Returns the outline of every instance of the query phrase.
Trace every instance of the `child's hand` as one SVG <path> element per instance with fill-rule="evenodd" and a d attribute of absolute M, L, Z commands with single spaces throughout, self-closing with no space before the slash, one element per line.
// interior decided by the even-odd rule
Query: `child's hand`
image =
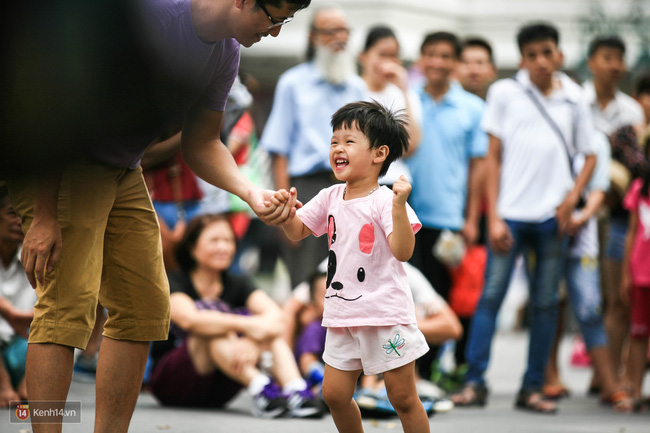
<path fill-rule="evenodd" d="M 281 190 L 276 191 L 271 198 L 271 201 L 273 205 L 278 206 L 284 206 L 289 200 L 290 196 L 289 192 L 284 189 L 279 189 Z"/>
<path fill-rule="evenodd" d="M 272 204 L 277 206 L 282 209 L 282 215 L 286 217 L 283 221 L 277 224 L 281 226 L 286 224 L 292 220 L 295 215 L 295 211 L 301 206 L 297 200 L 297 190 L 293 187 L 288 191 L 283 189 L 276 191 L 271 199 Z"/>
<path fill-rule="evenodd" d="M 412 188 L 410 184 L 406 179 L 404 175 L 401 175 L 399 179 L 394 183 L 392 189 L 394 194 L 393 199 L 393 205 L 405 205 Z"/>

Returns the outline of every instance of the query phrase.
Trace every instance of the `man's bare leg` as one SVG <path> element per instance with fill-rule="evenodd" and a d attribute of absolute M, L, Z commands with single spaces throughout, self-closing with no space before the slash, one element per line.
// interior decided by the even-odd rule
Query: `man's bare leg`
<path fill-rule="evenodd" d="M 51 401 L 66 401 L 72 375 L 74 348 L 57 344 L 43 343 L 30 343 L 28 346 L 26 362 L 26 379 L 27 391 L 31 410 L 41 407 L 31 402 L 44 400 Z M 32 424 L 34 433 L 53 433 L 62 431 L 62 424 Z M 43 406 L 44 410 L 49 406 Z"/>
<path fill-rule="evenodd" d="M 137 342 L 111 339 L 105 336 L 101 345 L 98 362 L 96 380 L 96 402 L 95 433 L 114 433 L 127 432 L 130 421 L 142 384 L 149 348 L 149 342 Z"/>

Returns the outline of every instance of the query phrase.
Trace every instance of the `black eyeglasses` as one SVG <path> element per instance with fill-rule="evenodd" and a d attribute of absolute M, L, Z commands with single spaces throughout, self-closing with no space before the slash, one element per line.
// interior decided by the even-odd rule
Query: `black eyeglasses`
<path fill-rule="evenodd" d="M 261 8 L 271 22 L 272 24 L 267 27 L 267 29 L 269 29 L 281 26 L 288 23 L 292 21 L 294 17 L 292 16 L 289 17 L 281 21 L 278 21 L 273 18 L 268 11 L 264 6 L 259 0 L 256 0 L 256 4 Z"/>

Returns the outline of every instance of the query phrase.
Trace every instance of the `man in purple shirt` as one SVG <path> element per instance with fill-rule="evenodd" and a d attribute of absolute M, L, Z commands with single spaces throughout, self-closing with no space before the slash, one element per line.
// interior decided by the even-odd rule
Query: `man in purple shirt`
<path fill-rule="evenodd" d="M 219 136 L 225 101 L 239 66 L 239 44 L 249 47 L 267 35 L 276 36 L 297 11 L 308 6 L 311 0 L 143 0 L 119 5 L 129 10 L 127 24 L 115 29 L 115 39 L 120 41 L 122 28 L 137 28 L 134 39 L 122 45 L 115 43 L 92 57 L 89 66 L 99 71 L 106 65 L 121 65 L 110 72 L 90 107 L 92 123 L 84 126 L 85 141 L 74 148 L 76 158 L 59 158 L 47 172 L 23 171 L 8 180 L 11 199 L 26 232 L 21 259 L 38 299 L 30 334 L 26 371 L 28 394 L 35 410 L 62 406 L 66 398 L 72 373 L 74 348 L 85 348 L 92 329 L 97 301 L 109 310 L 97 370 L 95 432 L 126 432 L 140 388 L 150 341 L 166 339 L 169 326 L 169 291 L 163 267 L 158 225 L 138 164 L 147 145 L 173 120 L 183 117 L 182 156 L 199 177 L 244 199 L 267 224 L 276 224 L 296 210 L 277 206 L 270 201 L 273 193 L 256 187 L 241 174 Z M 39 424 L 33 416 L 33 432 L 61 431 L 61 417 L 52 424 Z M 115 60 L 137 51 L 138 55 L 119 62 Z M 79 107 L 78 118 L 86 119 L 85 107 Z M 41 101 L 52 102 L 58 95 L 47 95 Z M 98 3 L 99 7 L 112 11 L 110 3 Z M 98 11 L 80 6 L 80 14 Z M 53 113 L 60 107 L 50 106 Z M 130 42 L 138 47 L 133 52 Z"/>

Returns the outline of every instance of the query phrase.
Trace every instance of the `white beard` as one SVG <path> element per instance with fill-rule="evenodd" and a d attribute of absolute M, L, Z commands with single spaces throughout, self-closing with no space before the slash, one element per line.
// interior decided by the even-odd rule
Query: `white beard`
<path fill-rule="evenodd" d="M 321 73 L 325 80 L 333 84 L 342 84 L 351 76 L 355 73 L 355 66 L 353 58 L 346 49 L 336 52 L 331 51 L 327 46 L 317 46 L 315 49 L 315 56 L 314 58 L 316 67 Z"/>

